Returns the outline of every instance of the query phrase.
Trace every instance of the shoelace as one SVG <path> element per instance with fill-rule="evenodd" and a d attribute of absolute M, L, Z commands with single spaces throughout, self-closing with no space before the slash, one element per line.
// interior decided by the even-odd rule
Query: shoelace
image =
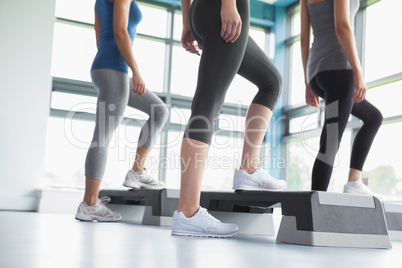
<path fill-rule="evenodd" d="M 200 207 L 200 214 L 203 215 L 204 215 L 210 219 L 216 222 L 219 222 L 220 224 L 221 221 L 217 219 L 210 214 L 208 213 L 207 209 Z"/>
<path fill-rule="evenodd" d="M 110 214 L 111 215 L 115 215 L 115 213 L 108 208 L 105 204 L 109 203 L 111 200 L 111 198 L 107 196 L 105 196 L 100 199 L 102 208 L 104 211 L 104 215 Z"/>
<path fill-rule="evenodd" d="M 101 204 L 106 204 L 110 202 L 111 200 L 111 198 L 107 196 L 104 196 L 99 200 L 103 203 Z"/>

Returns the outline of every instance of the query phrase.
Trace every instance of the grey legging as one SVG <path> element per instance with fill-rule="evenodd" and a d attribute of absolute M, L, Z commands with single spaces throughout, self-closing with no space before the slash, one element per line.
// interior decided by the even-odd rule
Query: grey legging
<path fill-rule="evenodd" d="M 195 0 L 192 4 L 190 12 L 190 28 L 194 37 L 201 46 L 203 51 L 200 62 L 196 92 L 192 104 L 192 114 L 183 137 L 194 139 L 210 145 L 214 122 L 218 116 L 227 91 L 235 75 L 239 74 L 253 83 L 258 87 L 258 91 L 252 102 L 267 107 L 273 111 L 280 95 L 282 82 L 280 73 L 266 55 L 249 36 L 250 4 L 248 0 L 237 0 L 237 8 L 242 20 L 241 36 L 233 43 L 226 43 L 220 35 L 221 29 L 221 1 L 215 0 L 211 1 Z M 243 94 L 248 94 L 246 87 Z"/>
<path fill-rule="evenodd" d="M 125 73 L 109 69 L 96 69 L 91 72 L 92 82 L 98 92 L 96 116 L 96 124 L 91 145 L 88 151 L 85 163 L 85 175 L 92 178 L 101 180 L 104 174 L 107 158 L 109 144 L 115 130 L 123 117 L 123 114 L 127 105 L 148 114 L 149 118 L 143 126 L 140 133 L 138 145 L 151 149 L 162 129 L 168 117 L 168 110 L 164 102 L 150 90 L 146 90 L 146 92 L 143 96 L 139 96 L 132 93 L 133 84 L 129 76 Z"/>

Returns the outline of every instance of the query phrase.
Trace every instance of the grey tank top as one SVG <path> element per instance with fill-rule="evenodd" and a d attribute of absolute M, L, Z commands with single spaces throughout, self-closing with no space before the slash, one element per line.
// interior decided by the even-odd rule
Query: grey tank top
<path fill-rule="evenodd" d="M 309 4 L 306 0 L 313 32 L 314 38 L 309 54 L 307 66 L 307 78 L 309 82 L 313 79 L 316 74 L 322 71 L 352 69 L 344 53 L 337 36 L 335 28 L 334 9 L 334 0 L 326 0 L 313 4 Z M 354 30 L 354 19 L 359 7 L 359 0 L 350 0 L 350 15 L 349 19 L 352 30 Z"/>

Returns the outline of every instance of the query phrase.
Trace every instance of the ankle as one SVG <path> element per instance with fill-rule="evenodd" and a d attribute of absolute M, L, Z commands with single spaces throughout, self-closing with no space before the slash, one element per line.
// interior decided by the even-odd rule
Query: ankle
<path fill-rule="evenodd" d="M 348 180 L 347 185 L 353 187 L 358 187 L 362 185 L 363 183 L 362 179 L 359 179 L 355 180 Z"/>
<path fill-rule="evenodd" d="M 87 206 L 93 206 L 97 200 L 99 198 L 95 197 L 97 198 L 89 197 L 85 197 L 83 201 L 84 201 Z"/>
<path fill-rule="evenodd" d="M 240 170 L 244 170 L 247 174 L 251 175 L 252 174 L 259 168 L 257 167 L 258 168 L 254 167 L 240 167 Z"/>
<path fill-rule="evenodd" d="M 199 207 L 196 209 L 178 209 L 178 213 L 179 212 L 183 213 L 186 218 L 190 218 L 194 216 L 196 213 L 197 215 L 197 213 L 199 209 Z"/>
<path fill-rule="evenodd" d="M 132 168 L 133 171 L 137 173 L 140 172 L 141 172 L 145 169 L 142 167 L 140 167 L 136 166 Z"/>

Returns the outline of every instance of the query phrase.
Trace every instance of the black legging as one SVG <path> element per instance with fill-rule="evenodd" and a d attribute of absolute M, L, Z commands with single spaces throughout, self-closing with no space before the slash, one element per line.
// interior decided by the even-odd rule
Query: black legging
<path fill-rule="evenodd" d="M 194 37 L 203 50 L 200 62 L 196 92 L 192 104 L 192 114 L 186 129 L 184 136 L 210 145 L 214 123 L 218 116 L 228 88 L 237 73 L 255 84 L 259 90 L 252 102 L 268 107 L 271 111 L 274 109 L 279 97 L 282 83 L 280 73 L 266 55 L 249 36 L 249 1 L 245 0 L 237 1 L 237 8 L 242 20 L 241 36 L 233 43 L 226 43 L 220 35 L 221 29 L 221 1 L 215 0 L 195 0 L 192 4 L 190 11 L 190 28 Z M 247 89 L 243 89 L 246 95 Z"/>
<path fill-rule="evenodd" d="M 355 92 L 355 87 L 353 79 L 353 72 L 350 70 L 331 70 L 318 73 L 310 82 L 310 86 L 314 93 L 324 99 L 326 104 L 325 113 L 325 120 L 320 140 L 320 148 L 312 172 L 312 190 L 326 191 L 329 183 L 335 158 L 337 152 L 350 115 L 351 114 L 363 121 L 363 125 L 356 135 L 352 149 L 350 167 L 361 171 L 375 136 L 382 123 L 383 118 L 381 112 L 366 100 L 359 103 L 353 103 L 351 99 Z"/>

